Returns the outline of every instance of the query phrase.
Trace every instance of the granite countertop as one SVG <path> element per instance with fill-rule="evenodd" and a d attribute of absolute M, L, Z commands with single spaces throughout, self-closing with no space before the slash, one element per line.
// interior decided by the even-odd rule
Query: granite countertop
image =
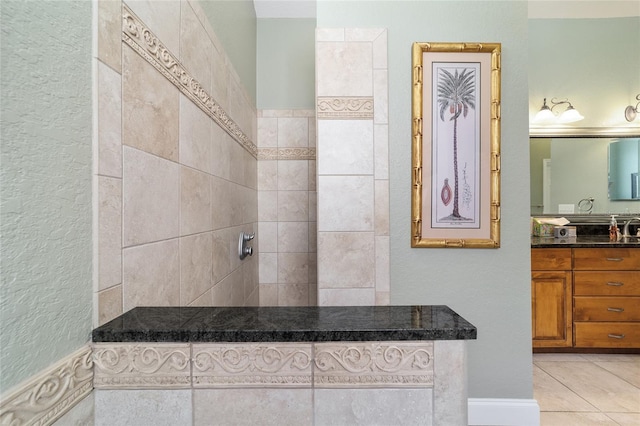
<path fill-rule="evenodd" d="M 457 340 L 476 339 L 477 328 L 446 306 L 352 306 L 348 307 L 137 307 L 92 331 L 92 342 L 302 342 L 424 340 Z"/>
<path fill-rule="evenodd" d="M 531 237 L 531 248 L 556 248 L 560 247 L 575 248 L 636 248 L 640 247 L 640 238 L 634 237 L 625 238 L 614 242 L 610 241 L 608 235 L 578 235 L 577 237 L 569 238 L 539 237 Z"/>

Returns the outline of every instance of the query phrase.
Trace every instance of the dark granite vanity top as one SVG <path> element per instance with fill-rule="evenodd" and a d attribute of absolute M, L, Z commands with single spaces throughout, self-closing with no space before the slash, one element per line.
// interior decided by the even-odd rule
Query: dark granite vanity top
<path fill-rule="evenodd" d="M 476 339 L 477 331 L 474 326 L 446 306 L 352 306 L 348 307 L 137 307 L 94 330 L 91 335 L 94 342 L 304 342 L 422 340 L 453 340 Z"/>
<path fill-rule="evenodd" d="M 609 235 L 578 235 L 577 237 L 569 238 L 539 237 L 531 237 L 531 248 L 558 248 L 562 247 L 573 248 L 632 248 L 636 247 L 640 248 L 640 239 L 636 237 L 630 237 L 622 239 L 619 241 L 610 241 Z"/>

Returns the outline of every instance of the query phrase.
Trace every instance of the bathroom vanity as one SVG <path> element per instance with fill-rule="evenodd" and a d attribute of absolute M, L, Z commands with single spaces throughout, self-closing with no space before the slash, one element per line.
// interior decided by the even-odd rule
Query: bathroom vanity
<path fill-rule="evenodd" d="M 610 243 L 608 236 L 579 236 L 572 239 L 532 237 L 531 251 L 532 317 L 533 349 L 537 352 L 551 351 L 604 352 L 640 352 L 640 239 L 632 238 Z"/>
<path fill-rule="evenodd" d="M 153 407 L 180 407 L 180 424 L 209 424 L 213 421 L 224 423 L 265 424 L 467 424 L 466 340 L 477 338 L 477 328 L 446 306 L 358 306 L 354 307 L 137 307 L 93 331 L 94 388 L 96 416 L 117 417 L 128 424 L 136 424 L 139 413 Z"/>

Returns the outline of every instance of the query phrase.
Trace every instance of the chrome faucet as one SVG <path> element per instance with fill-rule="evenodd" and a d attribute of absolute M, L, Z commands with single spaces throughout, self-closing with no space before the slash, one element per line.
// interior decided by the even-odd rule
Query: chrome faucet
<path fill-rule="evenodd" d="M 640 217 L 634 217 L 625 222 L 623 229 L 622 237 L 629 237 L 632 235 L 629 235 L 629 226 L 632 221 L 636 220 L 640 221 Z"/>

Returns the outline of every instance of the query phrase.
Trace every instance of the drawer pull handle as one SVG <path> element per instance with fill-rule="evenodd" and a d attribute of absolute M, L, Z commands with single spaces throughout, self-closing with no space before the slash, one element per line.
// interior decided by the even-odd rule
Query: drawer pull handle
<path fill-rule="evenodd" d="M 620 262 L 624 260 L 623 258 L 613 258 L 607 257 L 606 260 L 609 261 L 616 262 Z"/>
<path fill-rule="evenodd" d="M 625 284 L 621 282 L 607 282 L 607 285 L 610 286 L 622 286 Z"/>
<path fill-rule="evenodd" d="M 608 337 L 611 338 L 620 339 L 622 339 L 626 336 L 623 334 L 618 335 L 616 334 L 608 334 Z"/>
<path fill-rule="evenodd" d="M 611 307 L 607 308 L 608 311 L 613 312 L 624 312 L 624 309 L 622 308 L 614 308 Z"/>

